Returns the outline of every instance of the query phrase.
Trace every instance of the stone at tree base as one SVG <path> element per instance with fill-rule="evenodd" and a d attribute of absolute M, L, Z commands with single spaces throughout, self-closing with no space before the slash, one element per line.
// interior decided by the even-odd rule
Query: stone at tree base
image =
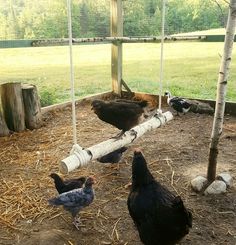
<path fill-rule="evenodd" d="M 220 180 L 216 180 L 210 184 L 204 192 L 205 195 L 212 194 L 218 194 L 225 193 L 226 191 L 226 189 L 227 187 L 225 182 Z"/>
<path fill-rule="evenodd" d="M 192 189 L 197 192 L 203 191 L 202 190 L 203 188 L 207 182 L 207 179 L 205 177 L 201 176 L 198 176 L 192 180 L 191 183 Z"/>
<path fill-rule="evenodd" d="M 218 180 L 221 180 L 225 182 L 227 186 L 227 187 L 231 187 L 233 184 L 233 180 L 232 176 L 228 173 L 226 172 L 225 172 L 218 174 L 219 175 L 215 178 Z"/>

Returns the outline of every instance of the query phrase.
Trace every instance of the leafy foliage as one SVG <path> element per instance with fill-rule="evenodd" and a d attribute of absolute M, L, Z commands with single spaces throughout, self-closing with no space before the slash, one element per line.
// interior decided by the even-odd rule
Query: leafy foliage
<path fill-rule="evenodd" d="M 0 34 L 0 39 L 20 39 L 43 38 L 60 38 L 67 37 L 67 10 L 66 1 L 58 0 L 49 1 L 43 0 L 31 1 L 33 0 L 0 0 L 0 19 L 1 23 Z M 166 32 L 169 34 L 214 28 L 224 27 L 227 14 L 227 4 L 222 0 L 177 0 L 169 0 L 167 5 L 166 24 Z M 110 0 L 72 0 L 72 14 L 73 36 L 78 37 L 109 36 L 110 32 L 109 28 L 110 24 Z M 161 26 L 161 16 L 162 0 L 129 0 L 123 1 L 124 15 L 124 35 L 131 36 L 156 35 L 160 34 Z"/>

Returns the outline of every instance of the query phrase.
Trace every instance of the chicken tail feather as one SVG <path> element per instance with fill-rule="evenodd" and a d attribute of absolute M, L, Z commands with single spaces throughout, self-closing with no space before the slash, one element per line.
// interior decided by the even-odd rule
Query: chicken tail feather
<path fill-rule="evenodd" d="M 53 199 L 49 199 L 48 202 L 50 205 L 59 206 L 57 205 L 62 205 L 63 203 L 57 198 L 51 198 Z"/>

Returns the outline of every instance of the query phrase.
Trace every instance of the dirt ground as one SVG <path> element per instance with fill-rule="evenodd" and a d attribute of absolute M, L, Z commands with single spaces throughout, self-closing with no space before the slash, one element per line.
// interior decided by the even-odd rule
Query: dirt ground
<path fill-rule="evenodd" d="M 190 180 L 199 174 L 205 175 L 207 166 L 209 141 L 212 124 L 213 116 L 190 113 L 184 116 L 176 117 L 165 125 L 146 134 L 133 142 L 125 153 L 119 165 L 104 164 L 94 161 L 87 166 L 76 170 L 67 175 L 61 175 L 65 178 L 94 175 L 97 181 L 95 187 L 96 197 L 93 203 L 82 211 L 80 215 L 84 226 L 79 231 L 73 226 L 71 216 L 61 208 L 50 207 L 47 203 L 48 199 L 56 195 L 56 191 L 53 183 L 49 176 L 51 172 L 59 172 L 59 162 L 67 156 L 72 146 L 71 110 L 67 109 L 49 113 L 44 116 L 44 126 L 37 130 L 15 133 L 8 137 L 0 137 L 0 244 L 45 245 L 92 245 L 102 245 L 116 244 L 137 245 L 141 244 L 138 234 L 128 213 L 126 202 L 129 190 L 126 186 L 129 182 L 131 177 L 131 165 L 134 148 L 141 148 L 149 164 L 149 168 L 158 181 L 165 185 L 174 192 L 180 194 L 186 205 L 193 212 L 193 227 L 181 244 L 202 245 L 236 245 L 236 194 L 235 185 L 224 194 L 215 196 L 205 196 L 193 193 L 190 186 Z M 103 141 L 117 134 L 118 130 L 111 126 L 99 120 L 91 110 L 89 104 L 83 104 L 77 107 L 78 129 L 78 141 L 81 146 L 87 147 Z M 218 172 L 228 171 L 235 179 L 236 175 L 236 118 L 227 115 L 225 119 L 224 130 L 220 143 L 218 161 Z"/>

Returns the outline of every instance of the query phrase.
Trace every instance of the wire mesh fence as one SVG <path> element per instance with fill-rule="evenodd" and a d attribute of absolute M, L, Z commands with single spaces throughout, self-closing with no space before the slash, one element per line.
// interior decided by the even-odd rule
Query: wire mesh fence
<path fill-rule="evenodd" d="M 40 0 L 36 1 L 24 0 L 0 0 L 0 40 L 1 44 L 0 53 L 0 83 L 15 81 L 19 81 L 36 84 L 40 91 L 43 105 L 69 100 L 70 93 L 69 72 L 69 50 L 67 46 L 34 47 L 13 49 L 18 43 L 21 47 L 23 41 L 27 47 L 29 39 L 43 39 L 68 38 L 67 5 L 66 0 Z M 217 76 L 224 42 L 177 42 L 164 44 L 164 89 L 170 89 L 173 94 L 195 98 L 215 99 Z M 203 34 L 224 34 L 224 29 L 227 17 L 228 6 L 225 0 L 167 0 L 166 5 L 165 35 L 186 33 Z M 76 97 L 84 96 L 104 91 L 111 90 L 111 52 L 110 44 L 98 44 L 94 45 L 74 45 L 73 50 L 75 71 Z M 131 44 L 123 44 L 123 78 L 130 87 L 135 91 L 158 93 L 160 52 L 160 43 L 133 43 Z M 74 38 L 89 37 L 105 37 L 110 36 L 110 0 L 72 0 L 72 26 Z M 161 31 L 161 12 L 162 0 L 123 0 L 123 16 L 124 36 L 138 37 L 143 36 L 159 36 Z M 233 82 L 236 77 L 236 69 L 233 61 L 227 95 L 228 100 L 236 101 L 236 86 Z"/>

